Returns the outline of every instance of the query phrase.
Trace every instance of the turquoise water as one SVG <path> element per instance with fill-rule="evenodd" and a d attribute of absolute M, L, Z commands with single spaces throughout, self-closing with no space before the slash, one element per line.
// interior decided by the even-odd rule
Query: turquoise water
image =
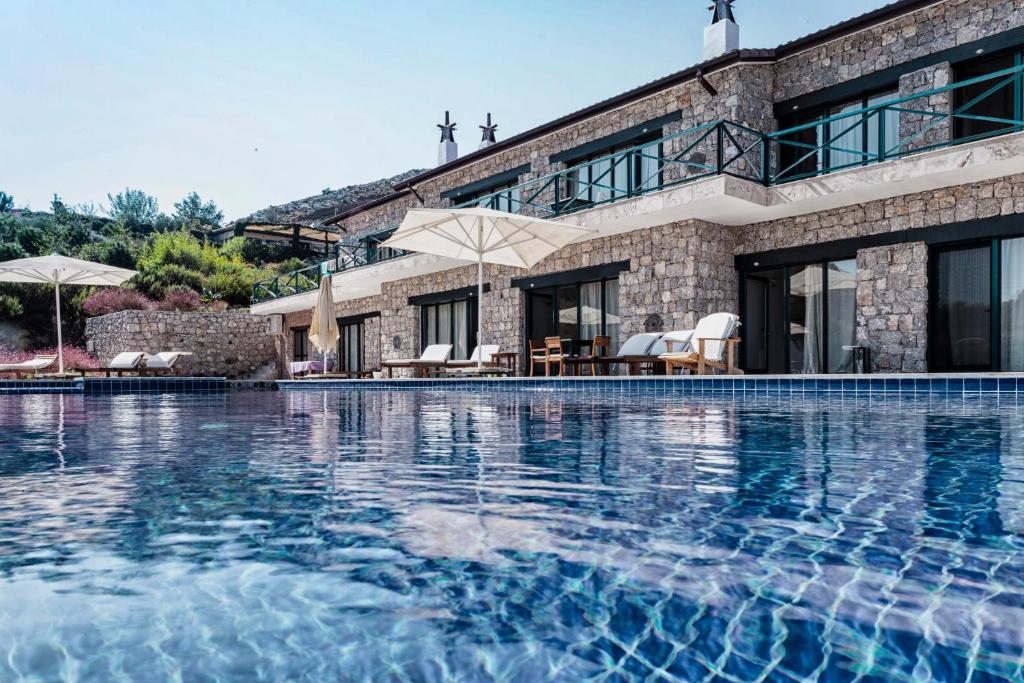
<path fill-rule="evenodd" d="M 1024 407 L 992 401 L 725 400 L 663 395 L 551 392 L 505 394 L 353 391 L 150 397 L 0 396 L 0 681 L 250 681 L 577 681 L 967 681 L 1024 681 Z"/>

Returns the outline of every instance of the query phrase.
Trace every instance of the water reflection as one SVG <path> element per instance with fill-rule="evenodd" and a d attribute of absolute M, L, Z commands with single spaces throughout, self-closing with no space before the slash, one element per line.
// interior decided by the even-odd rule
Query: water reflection
<path fill-rule="evenodd" d="M 0 396 L 0 651 L 0 679 L 17 678 L 30 665 L 45 674 L 74 664 L 99 681 L 157 670 L 197 678 L 274 678 L 379 677 L 397 670 L 412 678 L 574 680 L 613 670 L 699 680 L 721 671 L 732 678 L 830 678 L 843 669 L 900 680 L 925 674 L 954 681 L 975 668 L 1010 681 L 1020 677 L 1024 643 L 1024 454 L 1024 415 L 1015 406 L 864 402 L 696 401 L 692 398 L 538 393 L 499 396 L 412 391 L 255 394 L 201 397 Z M 291 668 L 291 655 L 309 668 Z M 195 657 L 217 650 L 224 658 Z"/>

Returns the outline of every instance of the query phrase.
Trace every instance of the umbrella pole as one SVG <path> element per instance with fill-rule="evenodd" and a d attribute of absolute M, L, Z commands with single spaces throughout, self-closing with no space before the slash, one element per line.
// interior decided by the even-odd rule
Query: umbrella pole
<path fill-rule="evenodd" d="M 54 272 L 55 289 L 56 311 L 57 340 L 59 371 L 60 376 L 64 374 L 63 350 L 62 341 L 62 325 L 61 320 L 59 282 L 58 272 Z"/>
<path fill-rule="evenodd" d="M 482 220 L 478 225 L 478 324 L 476 345 L 478 358 L 477 363 L 478 370 L 482 368 L 483 342 L 482 328 L 483 316 L 483 230 Z"/>

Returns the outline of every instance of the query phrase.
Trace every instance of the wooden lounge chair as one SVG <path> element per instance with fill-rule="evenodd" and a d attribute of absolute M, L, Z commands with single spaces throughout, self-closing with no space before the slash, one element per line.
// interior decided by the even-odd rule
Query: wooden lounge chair
<path fill-rule="evenodd" d="M 37 373 L 50 367 L 57 361 L 58 355 L 38 355 L 29 360 L 15 363 L 0 364 L 0 375 L 13 375 L 15 380 L 21 377 L 34 377 Z"/>
<path fill-rule="evenodd" d="M 115 374 L 120 377 L 127 373 L 139 374 L 140 370 L 140 365 L 146 355 L 142 352 L 122 352 L 115 356 L 107 367 L 83 369 L 78 370 L 83 376 L 90 374 L 104 374 L 107 378 Z"/>
<path fill-rule="evenodd" d="M 612 365 L 623 364 L 627 366 L 630 375 L 640 375 L 642 367 L 661 364 L 659 357 L 650 355 L 650 350 L 661 335 L 660 333 L 640 333 L 632 336 L 623 343 L 617 355 L 608 357 L 595 358 L 594 362 L 601 365 L 605 371 Z"/>
<path fill-rule="evenodd" d="M 671 375 L 678 368 L 690 371 L 700 375 L 706 374 L 709 368 L 713 371 L 719 370 L 728 374 L 743 374 L 735 365 L 736 357 L 735 349 L 740 340 L 733 336 L 740 325 L 738 316 L 728 313 L 716 313 L 700 319 L 684 351 L 674 351 L 671 343 L 668 350 L 659 357 L 666 363 L 666 372 Z"/>
<path fill-rule="evenodd" d="M 181 357 L 194 355 L 190 352 L 173 351 L 169 352 L 161 352 L 145 358 L 145 368 L 140 370 L 140 374 L 143 373 L 157 375 L 175 373 L 179 368 L 175 366 Z"/>
<path fill-rule="evenodd" d="M 382 362 L 382 367 L 387 369 L 389 378 L 393 378 L 393 369 L 398 368 L 412 368 L 416 377 L 421 378 L 427 376 L 432 369 L 445 368 L 452 349 L 452 344 L 434 344 L 426 347 L 419 359 L 407 359 L 387 360 Z"/>

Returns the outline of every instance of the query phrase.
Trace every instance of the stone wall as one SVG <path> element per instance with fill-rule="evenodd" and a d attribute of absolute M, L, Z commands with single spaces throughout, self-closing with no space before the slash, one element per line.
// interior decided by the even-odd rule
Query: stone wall
<path fill-rule="evenodd" d="M 779 102 L 891 67 L 953 47 L 1024 25 L 1024 4 L 1016 0 L 947 0 L 803 51 L 778 61 L 776 68 L 775 91 Z"/>
<path fill-rule="evenodd" d="M 85 333 L 89 345 L 105 366 L 121 351 L 138 351 L 153 354 L 164 351 L 188 351 L 194 355 L 182 359 L 183 370 L 189 374 L 207 376 L 225 376 L 231 378 L 271 377 L 277 375 L 277 361 L 282 340 L 277 336 L 268 335 L 267 318 L 243 311 L 204 312 L 143 311 L 124 311 L 87 319 Z"/>
<path fill-rule="evenodd" d="M 975 219 L 1024 213 L 1024 173 L 1000 178 L 905 195 L 796 217 L 763 222 L 740 228 L 737 241 L 737 254 L 754 253 L 916 228 L 936 226 Z"/>
<path fill-rule="evenodd" d="M 899 140 L 903 141 L 899 151 L 904 153 L 942 143 L 950 139 L 953 134 L 952 119 L 929 115 L 903 112 L 899 116 Z M 949 84 L 953 78 L 952 68 L 948 61 L 902 75 L 899 81 L 899 98 L 907 97 L 922 92 L 941 88 Z M 921 111 L 949 114 L 951 110 L 952 92 L 945 92 L 907 101 L 901 107 Z M 889 139 L 886 144 L 886 153 L 895 146 L 896 140 Z"/>
<path fill-rule="evenodd" d="M 860 250 L 857 254 L 856 325 L 857 343 L 871 350 L 872 372 L 927 372 L 926 353 L 927 343 L 928 279 L 927 275 L 928 249 L 922 241 Z"/>

